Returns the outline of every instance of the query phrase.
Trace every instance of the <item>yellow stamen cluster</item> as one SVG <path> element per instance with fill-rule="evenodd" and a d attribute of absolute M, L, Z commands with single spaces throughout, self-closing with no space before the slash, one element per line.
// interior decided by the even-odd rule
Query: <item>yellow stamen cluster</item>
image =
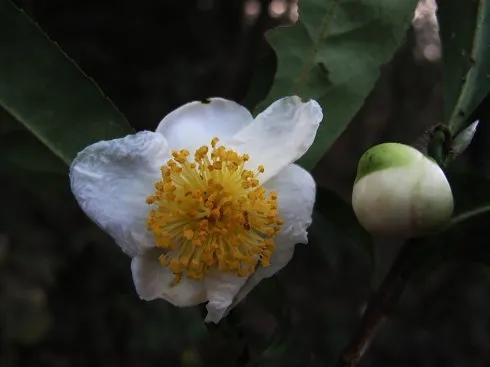
<path fill-rule="evenodd" d="M 167 266 L 175 275 L 175 282 L 179 281 L 183 275 L 195 279 L 201 279 L 212 269 L 234 273 L 240 276 L 247 276 L 254 272 L 258 265 L 268 266 L 274 247 L 273 239 L 282 224 L 277 212 L 277 194 L 273 192 L 268 193 L 260 184 L 257 176 L 264 171 L 264 166 L 259 166 L 255 172 L 244 168 L 245 163 L 250 157 L 246 154 L 241 155 L 234 151 L 218 145 L 218 138 L 212 138 L 211 147 L 203 146 L 197 149 L 192 160 L 187 150 L 174 151 L 170 160 L 161 168 L 162 179 L 155 184 L 155 193 L 147 198 L 147 203 L 152 206 L 148 218 L 148 226 L 154 235 L 158 247 L 163 250 L 159 260 L 163 266 Z"/>

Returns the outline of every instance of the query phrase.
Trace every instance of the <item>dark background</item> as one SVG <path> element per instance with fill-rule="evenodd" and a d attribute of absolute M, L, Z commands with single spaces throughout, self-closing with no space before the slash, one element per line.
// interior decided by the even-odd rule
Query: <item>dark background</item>
<path fill-rule="evenodd" d="M 381 79 L 356 118 L 314 171 L 324 206 L 316 212 L 308 246 L 298 246 L 292 262 L 274 278 L 262 282 L 218 327 L 205 327 L 199 308 L 178 309 L 162 301 L 142 302 L 135 293 L 130 274 L 130 259 L 80 211 L 69 190 L 65 167 L 42 148 L 20 126 L 0 125 L 0 144 L 18 141 L 20 159 L 0 160 L 0 366 L 328 366 L 332 366 L 359 323 L 360 316 L 373 287 L 378 285 L 400 244 L 392 240 L 376 239 L 374 256 L 341 218 L 352 216 L 349 207 L 331 197 L 327 190 L 334 190 L 348 202 L 357 160 L 366 147 L 388 139 L 422 146 L 426 129 L 442 121 L 441 63 L 437 56 L 423 57 L 428 44 L 439 47 L 433 24 L 423 17 L 407 34 L 407 41 L 391 63 L 384 66 Z M 166 113 L 191 100 L 220 96 L 251 104 L 248 88 L 259 66 L 274 59 L 262 36 L 266 29 L 294 20 L 294 3 L 264 0 L 259 2 L 236 0 L 162 1 L 108 1 L 92 2 L 19 0 L 15 1 L 101 86 L 137 130 L 153 129 Z M 490 270 L 478 263 L 449 261 L 419 276 L 409 286 L 391 319 L 385 324 L 361 366 L 490 366 Z M 484 121 L 470 150 L 455 163 L 454 172 L 475 172 L 488 177 L 489 129 L 487 103 L 478 111 Z M 51 171 L 39 170 L 28 162 L 33 151 L 46 156 Z M 482 234 L 468 233 L 467 242 Z M 266 85 L 267 77 L 258 79 Z"/>

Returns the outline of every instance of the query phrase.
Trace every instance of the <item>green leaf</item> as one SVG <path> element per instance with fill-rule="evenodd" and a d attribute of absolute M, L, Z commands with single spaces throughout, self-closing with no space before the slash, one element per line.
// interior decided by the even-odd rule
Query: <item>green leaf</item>
<path fill-rule="evenodd" d="M 439 2 L 438 15 L 443 53 L 444 116 L 445 120 L 453 135 L 471 123 L 471 115 L 490 91 L 490 0 L 445 0 Z"/>
<path fill-rule="evenodd" d="M 0 104 L 15 120 L 21 123 L 58 156 L 68 163 L 73 159 L 77 152 L 95 141 L 117 137 L 133 132 L 124 117 L 103 94 L 93 81 L 86 76 L 61 50 L 57 45 L 48 39 L 38 26 L 8 0 L 0 0 L 0 22 L 2 29 L 0 33 Z"/>
<path fill-rule="evenodd" d="M 33 173 L 52 173 L 66 176 L 67 168 L 61 159 L 52 154 L 52 152 L 37 139 L 26 129 L 0 108 L 0 173 L 4 172 L 8 174 L 16 174 L 28 172 Z"/>
<path fill-rule="evenodd" d="M 308 168 L 312 168 L 343 131 L 363 104 L 365 99 L 373 88 L 380 74 L 380 66 L 389 61 L 404 38 L 418 0 L 303 0 L 299 2 L 300 20 L 295 26 L 277 28 L 267 33 L 267 38 L 277 54 L 278 66 L 272 89 L 261 107 L 266 106 L 281 96 L 294 94 L 306 99 L 312 98 L 317 100 L 324 109 L 325 121 L 321 124 L 315 143 L 299 163 Z"/>

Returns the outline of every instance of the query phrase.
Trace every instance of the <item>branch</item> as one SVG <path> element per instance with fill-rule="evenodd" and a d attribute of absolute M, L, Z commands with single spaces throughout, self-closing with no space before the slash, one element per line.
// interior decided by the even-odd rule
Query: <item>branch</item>
<path fill-rule="evenodd" d="M 450 225 L 451 226 L 458 224 L 474 217 L 477 216 L 490 212 L 490 205 L 486 205 L 460 214 L 456 216 L 451 220 Z"/>
<path fill-rule="evenodd" d="M 409 240 L 401 249 L 390 270 L 383 281 L 380 287 L 369 303 L 364 313 L 358 330 L 354 337 L 342 355 L 338 363 L 338 367 L 356 367 L 376 335 L 379 328 L 392 311 L 402 294 L 416 264 L 414 260 L 419 254 L 420 243 L 416 240 Z"/>
<path fill-rule="evenodd" d="M 427 246 L 422 238 L 410 240 L 402 247 L 393 264 L 378 290 L 371 299 L 363 315 L 359 328 L 348 346 L 343 353 L 338 363 L 338 367 L 356 367 L 376 335 L 380 327 L 394 309 L 412 274 L 416 269 L 420 261 L 419 257 L 424 255 L 423 248 Z M 490 205 L 486 205 L 463 213 L 454 217 L 444 230 L 464 222 L 478 216 L 490 213 Z"/>

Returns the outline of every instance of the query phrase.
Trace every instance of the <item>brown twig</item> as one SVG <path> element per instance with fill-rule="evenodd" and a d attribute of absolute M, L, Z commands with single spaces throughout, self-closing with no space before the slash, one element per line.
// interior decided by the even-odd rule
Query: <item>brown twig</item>
<path fill-rule="evenodd" d="M 362 317 L 360 326 L 352 340 L 341 356 L 337 367 L 356 367 L 369 346 L 376 335 L 379 328 L 392 311 L 403 291 L 411 275 L 412 270 L 417 266 L 415 260 L 419 252 L 419 243 L 415 240 L 409 240 L 402 248 L 398 254 L 390 270 L 384 279 L 380 287 L 369 303 Z"/>

